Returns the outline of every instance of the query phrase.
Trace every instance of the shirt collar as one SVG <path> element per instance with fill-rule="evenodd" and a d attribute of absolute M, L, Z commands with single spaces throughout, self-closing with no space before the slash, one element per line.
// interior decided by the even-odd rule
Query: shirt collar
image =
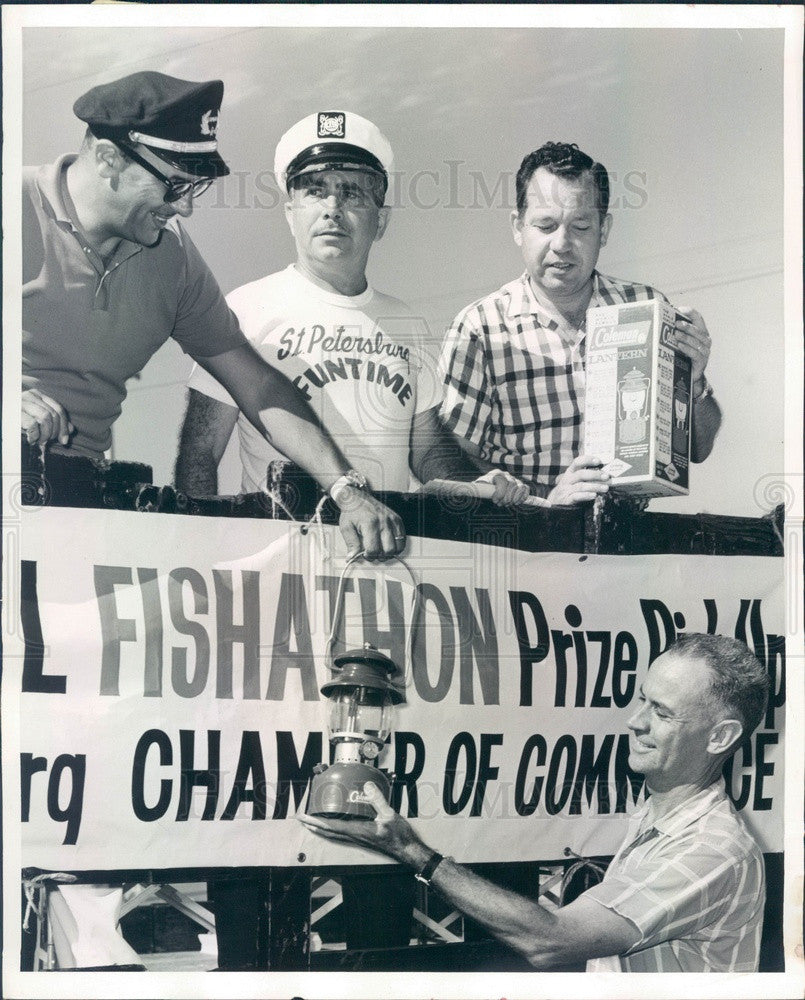
<path fill-rule="evenodd" d="M 517 279 L 504 286 L 509 298 L 507 309 L 507 317 L 513 319 L 522 316 L 536 316 L 542 326 L 554 328 L 556 324 L 540 305 L 537 300 L 530 283 L 528 272 L 526 271 Z"/>
<path fill-rule="evenodd" d="M 539 304 L 530 283 L 527 270 L 521 277 L 503 287 L 510 297 L 507 308 L 507 317 L 512 318 L 525 315 L 534 315 L 538 317 L 541 325 L 555 327 L 555 323 Z M 592 274 L 593 284 L 593 289 L 589 307 L 609 304 L 601 298 L 602 277 L 595 269 Z"/>
<path fill-rule="evenodd" d="M 610 304 L 606 299 L 602 298 L 602 287 L 605 281 L 604 277 L 595 269 L 592 276 L 593 282 L 593 288 L 590 302 L 588 308 Z"/>
<path fill-rule="evenodd" d="M 77 159 L 76 154 L 66 154 L 58 159 L 53 163 L 40 167 L 36 177 L 37 187 L 42 206 L 52 217 L 55 221 L 74 226 L 73 221 L 70 217 L 61 195 L 61 179 L 63 172 Z"/>
<path fill-rule="evenodd" d="M 712 810 L 724 796 L 723 790 L 718 787 L 719 783 L 715 782 L 706 788 L 701 790 L 686 801 L 681 803 L 669 812 L 654 820 L 652 825 L 661 833 L 672 836 L 677 834 L 700 819 L 704 815 Z"/>
<path fill-rule="evenodd" d="M 622 283 L 595 270 L 593 274 L 593 290 L 588 308 L 610 306 L 617 303 L 624 303 L 636 300 L 625 297 Z"/>
<path fill-rule="evenodd" d="M 61 185 L 66 183 L 66 170 L 77 158 L 76 154 L 65 154 L 53 163 L 40 167 L 36 178 L 40 200 L 43 208 L 56 222 L 66 226 L 76 233 L 81 233 L 80 221 L 71 215 L 64 198 Z M 122 238 L 110 260 L 119 262 L 143 250 L 142 245 Z"/>

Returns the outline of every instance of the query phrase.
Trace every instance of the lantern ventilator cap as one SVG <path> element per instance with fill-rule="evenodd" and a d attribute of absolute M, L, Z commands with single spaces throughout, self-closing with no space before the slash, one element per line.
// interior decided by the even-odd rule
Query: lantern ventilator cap
<path fill-rule="evenodd" d="M 399 673 L 397 665 L 391 658 L 380 652 L 368 643 L 362 648 L 348 650 L 334 658 L 333 663 L 338 673 L 321 687 L 322 694 L 327 695 L 341 687 L 359 686 L 378 689 L 387 692 L 392 702 L 398 704 L 405 701 L 405 696 L 391 681 L 391 677 Z"/>

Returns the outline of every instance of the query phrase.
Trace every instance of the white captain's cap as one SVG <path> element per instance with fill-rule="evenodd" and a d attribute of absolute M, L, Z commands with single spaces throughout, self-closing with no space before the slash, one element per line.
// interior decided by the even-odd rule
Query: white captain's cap
<path fill-rule="evenodd" d="M 279 183 L 288 193 L 290 181 L 300 174 L 330 169 L 361 170 L 373 172 L 382 177 L 387 188 L 389 175 L 393 167 L 393 152 L 387 139 L 373 123 L 355 113 L 343 111 L 322 111 L 310 115 L 294 125 L 282 136 L 276 148 L 274 170 Z"/>

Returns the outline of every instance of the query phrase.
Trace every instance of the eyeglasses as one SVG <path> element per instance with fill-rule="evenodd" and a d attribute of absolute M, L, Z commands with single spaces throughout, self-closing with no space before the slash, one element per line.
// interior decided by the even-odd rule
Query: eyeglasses
<path fill-rule="evenodd" d="M 200 195 L 212 185 L 214 178 L 202 178 L 196 181 L 170 178 L 165 176 L 150 163 L 142 157 L 129 145 L 120 141 L 114 142 L 134 161 L 143 167 L 166 186 L 166 190 L 163 199 L 165 203 L 171 204 L 189 195 L 194 199 Z"/>

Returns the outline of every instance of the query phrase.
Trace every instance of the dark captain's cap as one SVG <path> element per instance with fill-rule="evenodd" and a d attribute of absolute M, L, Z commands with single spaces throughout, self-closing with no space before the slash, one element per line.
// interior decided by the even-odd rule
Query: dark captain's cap
<path fill-rule="evenodd" d="M 229 169 L 218 152 L 216 134 L 224 87 L 221 80 L 202 82 L 186 81 L 152 71 L 142 71 L 112 82 L 94 87 L 76 100 L 73 109 L 78 118 L 85 121 L 95 136 L 125 143 L 145 145 L 162 160 L 189 174 L 205 177 L 227 176 Z"/>

